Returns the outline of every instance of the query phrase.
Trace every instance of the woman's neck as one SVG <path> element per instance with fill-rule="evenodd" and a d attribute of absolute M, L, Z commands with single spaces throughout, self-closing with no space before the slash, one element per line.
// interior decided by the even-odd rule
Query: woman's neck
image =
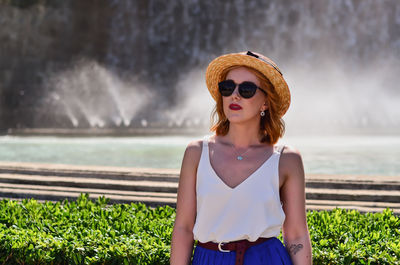
<path fill-rule="evenodd" d="M 258 126 L 247 126 L 243 124 L 232 124 L 231 122 L 228 133 L 224 137 L 225 139 L 228 143 L 233 145 L 237 148 L 246 148 L 252 146 L 259 146 L 261 143 L 259 137 L 259 130 Z"/>

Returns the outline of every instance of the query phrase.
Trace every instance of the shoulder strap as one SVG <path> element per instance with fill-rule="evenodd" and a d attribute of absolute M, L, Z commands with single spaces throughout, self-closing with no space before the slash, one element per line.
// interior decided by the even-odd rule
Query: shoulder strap
<path fill-rule="evenodd" d="M 278 146 L 278 149 L 277 151 L 280 155 L 282 153 L 284 148 L 285 148 L 285 147 L 284 143 L 283 145 Z"/>
<path fill-rule="evenodd" d="M 203 138 L 203 148 L 207 148 L 208 146 L 208 142 L 210 135 L 205 135 Z"/>

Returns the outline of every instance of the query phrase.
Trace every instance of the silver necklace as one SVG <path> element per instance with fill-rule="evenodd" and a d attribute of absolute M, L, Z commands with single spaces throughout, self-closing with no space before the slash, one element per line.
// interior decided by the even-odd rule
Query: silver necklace
<path fill-rule="evenodd" d="M 248 148 L 244 153 L 240 154 L 239 154 L 233 144 L 231 145 L 237 155 L 236 159 L 240 161 L 243 160 L 243 155 L 250 150 L 250 147 L 248 147 Z"/>

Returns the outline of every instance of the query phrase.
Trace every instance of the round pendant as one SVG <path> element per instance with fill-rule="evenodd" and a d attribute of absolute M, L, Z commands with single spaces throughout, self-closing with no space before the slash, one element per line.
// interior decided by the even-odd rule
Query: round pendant
<path fill-rule="evenodd" d="M 241 156 L 237 156 L 237 160 L 242 160 L 244 158 Z"/>

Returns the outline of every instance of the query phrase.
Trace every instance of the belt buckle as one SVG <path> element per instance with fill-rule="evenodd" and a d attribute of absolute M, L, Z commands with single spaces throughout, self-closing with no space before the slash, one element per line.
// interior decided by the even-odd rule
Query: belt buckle
<path fill-rule="evenodd" d="M 218 242 L 218 247 L 219 251 L 224 252 L 230 252 L 230 250 L 226 250 L 222 249 L 222 245 L 225 243 L 221 242 L 219 244 Z"/>

